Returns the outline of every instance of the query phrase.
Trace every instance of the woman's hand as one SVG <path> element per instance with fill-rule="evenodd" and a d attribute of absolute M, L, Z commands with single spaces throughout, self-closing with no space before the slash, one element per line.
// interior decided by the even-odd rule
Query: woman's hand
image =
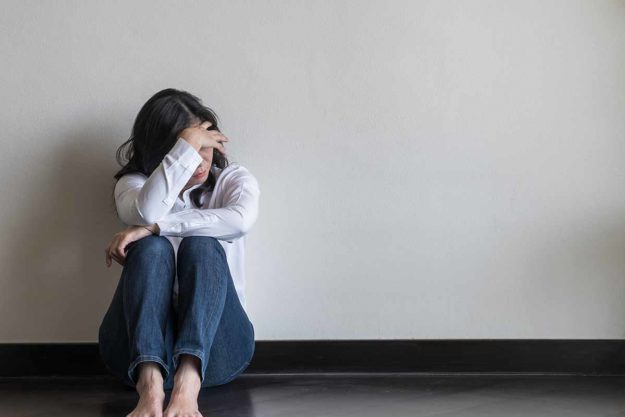
<path fill-rule="evenodd" d="M 129 244 L 152 234 L 158 232 L 158 226 L 156 224 L 149 226 L 130 226 L 114 235 L 110 245 L 105 250 L 107 267 L 111 266 L 113 260 L 114 260 L 123 266 L 126 258 L 126 248 Z"/>
<path fill-rule="evenodd" d="M 203 122 L 202 124 L 184 129 L 178 136 L 190 143 L 192 145 L 199 151 L 206 148 L 212 148 L 217 149 L 220 153 L 225 154 L 226 152 L 223 143 L 228 142 L 228 138 L 226 137 L 220 132 L 216 130 L 206 130 L 213 125 L 209 122 Z"/>

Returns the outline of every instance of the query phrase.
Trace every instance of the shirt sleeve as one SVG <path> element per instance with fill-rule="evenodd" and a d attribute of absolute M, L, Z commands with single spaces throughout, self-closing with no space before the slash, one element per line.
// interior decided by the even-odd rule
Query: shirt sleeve
<path fill-rule="evenodd" d="M 138 173 L 128 174 L 121 177 L 116 184 L 114 193 L 117 212 L 121 221 L 127 225 L 150 225 L 155 223 L 167 214 L 173 206 L 179 194 L 187 183 L 202 160 L 202 157 L 193 146 L 183 139 L 179 138 L 171 150 L 166 154 L 163 160 L 150 176 L 146 179 L 145 175 Z"/>
<path fill-rule="evenodd" d="M 248 233 L 258 216 L 260 191 L 257 180 L 247 169 L 240 167 L 238 171 L 229 175 L 222 186 L 224 190 L 223 207 L 211 209 L 194 208 L 168 214 L 157 222 L 160 230 L 159 234 L 163 236 L 177 236 L 181 237 L 194 236 L 210 236 L 220 240 L 230 241 L 241 237 Z"/>

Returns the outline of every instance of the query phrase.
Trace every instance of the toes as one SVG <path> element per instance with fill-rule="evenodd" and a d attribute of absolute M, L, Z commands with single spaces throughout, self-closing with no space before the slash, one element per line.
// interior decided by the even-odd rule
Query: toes
<path fill-rule="evenodd" d="M 203 417 L 203 416 L 199 411 L 185 412 L 179 412 L 175 411 L 167 412 L 167 410 L 163 416 L 164 417 Z"/>

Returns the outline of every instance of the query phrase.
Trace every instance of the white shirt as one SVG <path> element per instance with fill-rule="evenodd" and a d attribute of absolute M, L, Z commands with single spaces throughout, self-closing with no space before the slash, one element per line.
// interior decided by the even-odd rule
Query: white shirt
<path fill-rule="evenodd" d="M 120 219 L 125 225 L 150 225 L 157 223 L 160 229 L 160 235 L 166 237 L 172 244 L 176 258 L 181 239 L 187 236 L 210 236 L 218 239 L 224 249 L 236 291 L 242 306 L 245 310 L 245 279 L 244 262 L 245 236 L 257 219 L 260 193 L 257 180 L 247 169 L 237 163 L 232 163 L 222 170 L 215 166 L 210 169 L 217 178 L 213 192 L 202 195 L 200 208 L 195 208 L 190 199 L 189 193 L 201 184 L 191 187 L 183 192 L 182 199 L 178 196 L 202 160 L 202 156 L 184 139 L 179 138 L 176 143 L 149 177 L 139 173 L 126 174 L 117 181 L 114 193 L 117 211 Z M 177 309 L 178 291 L 178 280 L 176 274 L 173 292 L 173 305 Z"/>

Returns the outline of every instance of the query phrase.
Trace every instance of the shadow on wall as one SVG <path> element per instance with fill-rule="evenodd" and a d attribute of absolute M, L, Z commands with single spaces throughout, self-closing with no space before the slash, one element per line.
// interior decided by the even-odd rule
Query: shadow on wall
<path fill-rule="evenodd" d="M 14 216 L 14 223 L 11 227 L 15 232 L 9 247 L 9 261 L 5 266 L 8 279 L 3 288 L 5 301 L 0 309 L 7 317 L 17 318 L 7 321 L 3 337 L 5 341 L 36 341 L 91 342 L 97 340 L 97 329 L 112 295 L 121 270 L 120 265 L 106 269 L 104 251 L 114 233 L 122 228 L 115 215 L 112 192 L 117 165 L 114 159 L 115 148 L 122 140 L 111 140 L 111 136 L 92 128 L 82 129 L 63 141 L 64 147 L 48 155 L 45 164 L 46 173 L 36 180 L 37 187 L 25 187 L 22 203 L 23 210 Z"/>

